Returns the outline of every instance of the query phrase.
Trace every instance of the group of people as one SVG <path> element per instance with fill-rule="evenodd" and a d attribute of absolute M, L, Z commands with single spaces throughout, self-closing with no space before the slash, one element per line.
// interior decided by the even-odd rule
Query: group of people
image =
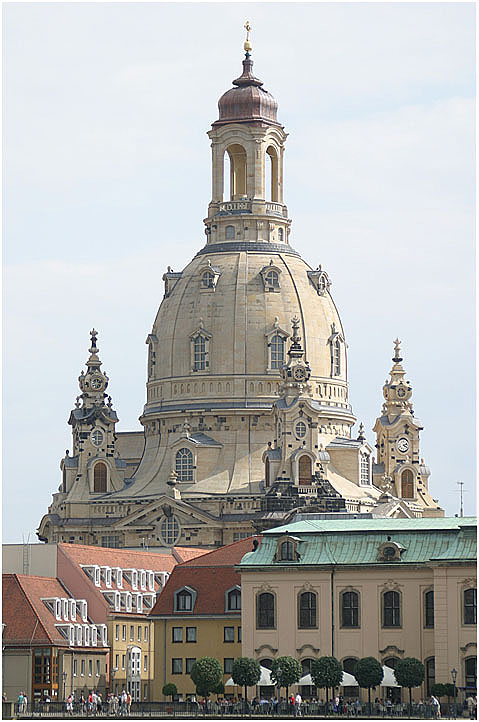
<path fill-rule="evenodd" d="M 83 693 L 77 701 L 71 693 L 67 698 L 65 703 L 67 715 L 72 716 L 74 711 L 74 707 L 78 707 L 81 714 L 92 715 L 100 715 L 107 710 L 110 715 L 130 716 L 132 700 L 130 693 L 124 690 L 118 695 L 111 693 L 108 694 L 105 706 L 101 693 L 93 689 L 86 697 Z"/>
<path fill-rule="evenodd" d="M 19 693 L 18 700 L 18 712 L 21 713 L 25 713 L 27 712 L 28 704 L 28 699 L 26 693 L 23 691 Z"/>

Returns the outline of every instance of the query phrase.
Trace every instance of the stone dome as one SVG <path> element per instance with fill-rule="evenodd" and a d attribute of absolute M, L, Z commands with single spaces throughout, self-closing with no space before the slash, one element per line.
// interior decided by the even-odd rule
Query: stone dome
<path fill-rule="evenodd" d="M 313 398 L 351 414 L 348 400 L 346 350 L 341 321 L 329 289 L 320 294 L 314 282 L 316 273 L 288 244 L 272 244 L 272 251 L 268 252 L 266 243 L 262 252 L 241 249 L 248 244 L 217 244 L 221 251 L 216 253 L 214 244 L 205 246 L 181 273 L 170 273 L 175 283 L 162 302 L 153 326 L 152 337 L 156 339 L 154 367 L 148 382 L 148 398 L 145 410 L 146 415 L 157 413 L 160 405 L 162 411 L 204 407 L 206 399 L 210 408 L 271 408 L 281 376 L 278 368 L 271 368 L 269 345 L 273 335 L 278 331 L 285 339 L 285 356 L 289 345 L 292 317 L 296 315 L 301 319 L 300 329 L 306 358 L 310 365 L 312 374 Z M 200 330 L 208 341 L 208 368 L 202 371 L 192 371 L 191 340 Z M 332 370 L 332 344 L 340 338 L 340 369 Z M 265 284 L 265 277 L 271 269 L 279 283 L 272 291 Z M 213 288 L 204 288 L 202 277 L 207 272 L 216 279 Z"/>
<path fill-rule="evenodd" d="M 222 95 L 218 103 L 219 111 L 219 119 L 214 125 L 230 122 L 236 122 L 266 120 L 270 122 L 277 122 L 277 114 L 278 104 L 272 95 L 260 86 L 264 84 L 252 74 L 253 62 L 248 55 L 243 62 L 243 74 L 232 83 L 237 87 L 232 88 Z"/>

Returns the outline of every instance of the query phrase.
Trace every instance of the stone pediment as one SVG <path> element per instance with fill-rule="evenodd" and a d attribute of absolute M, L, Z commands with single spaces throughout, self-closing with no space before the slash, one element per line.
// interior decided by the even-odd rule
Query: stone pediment
<path fill-rule="evenodd" d="M 141 507 L 123 518 L 114 525 L 117 529 L 130 526 L 154 526 L 157 522 L 159 517 L 166 515 L 176 515 L 181 523 L 200 525 L 211 525 L 215 520 L 214 516 L 201 511 L 184 501 L 175 499 L 166 495 L 162 495 L 149 505 Z"/>

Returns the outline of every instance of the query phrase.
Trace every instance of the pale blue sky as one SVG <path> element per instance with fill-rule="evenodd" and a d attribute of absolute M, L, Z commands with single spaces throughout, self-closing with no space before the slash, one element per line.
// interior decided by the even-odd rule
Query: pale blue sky
<path fill-rule="evenodd" d="M 451 515 L 460 510 L 456 482 L 464 480 L 466 512 L 474 512 L 474 157 L 474 5 L 470 3 L 383 3 L 40 4 L 4 4 L 4 475 L 4 541 L 15 542 L 30 532 L 30 539 L 60 482 L 59 461 L 72 442 L 67 420 L 78 391 L 77 378 L 87 357 L 89 330 L 95 325 L 121 430 L 136 429 L 145 399 L 146 339 L 163 294 L 162 275 L 168 264 L 180 270 L 204 243 L 203 220 L 210 196 L 210 148 L 206 132 L 217 117 L 217 100 L 240 73 L 246 14 L 251 23 L 255 71 L 279 102 L 279 117 L 289 133 L 285 165 L 285 197 L 293 223 L 291 242 L 314 267 L 320 262 L 333 280 L 332 293 L 341 313 L 349 347 L 349 378 L 352 405 L 373 444 L 372 427 L 382 405 L 382 385 L 391 366 L 392 340 L 398 335 L 403 342 L 404 364 L 413 387 L 415 412 L 423 423 L 422 453 L 432 472 L 430 490 Z"/>

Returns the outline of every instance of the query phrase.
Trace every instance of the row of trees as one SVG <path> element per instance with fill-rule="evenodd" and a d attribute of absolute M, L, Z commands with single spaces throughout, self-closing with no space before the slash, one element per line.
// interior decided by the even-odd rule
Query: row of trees
<path fill-rule="evenodd" d="M 224 688 L 222 680 L 223 670 L 219 661 L 211 657 L 202 657 L 193 664 L 190 676 L 196 687 L 197 695 L 207 698 L 211 693 L 224 694 Z M 324 656 L 311 661 L 311 675 L 313 686 L 325 690 L 327 703 L 329 691 L 341 685 L 343 672 L 342 664 L 334 657 Z M 299 682 L 303 674 L 301 665 L 298 660 L 290 656 L 284 656 L 273 660 L 271 668 L 271 680 L 279 689 L 285 688 L 287 698 L 290 686 Z M 383 679 L 383 669 L 381 663 L 373 657 L 365 657 L 357 661 L 354 670 L 354 675 L 360 687 L 368 690 L 368 702 L 371 703 L 371 689 L 380 685 Z M 409 689 L 410 705 L 412 702 L 412 688 L 420 686 L 424 680 L 424 666 L 420 660 L 413 658 L 406 658 L 398 661 L 394 672 L 399 685 Z M 233 661 L 232 678 L 235 684 L 244 688 L 244 699 L 246 704 L 248 687 L 254 686 L 260 681 L 261 671 L 259 662 L 253 658 L 242 657 Z M 173 695 L 177 693 L 176 686 L 170 683 L 163 688 L 163 695 Z"/>

